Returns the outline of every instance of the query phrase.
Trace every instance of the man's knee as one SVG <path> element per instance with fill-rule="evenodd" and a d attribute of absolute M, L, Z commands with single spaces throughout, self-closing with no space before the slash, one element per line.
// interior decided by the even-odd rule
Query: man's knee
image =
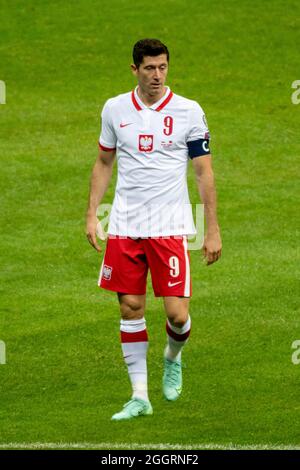
<path fill-rule="evenodd" d="M 189 315 L 188 312 L 172 312 L 167 314 L 169 322 L 170 320 L 171 325 L 177 328 L 181 328 L 186 324 Z"/>
<path fill-rule="evenodd" d="M 189 316 L 189 304 L 188 300 L 184 300 L 180 298 L 176 299 L 165 299 L 165 307 L 168 319 L 173 326 L 178 328 L 182 328 L 187 321 Z"/>
<path fill-rule="evenodd" d="M 182 328 L 185 324 L 187 321 L 189 317 L 189 312 L 188 305 L 184 305 L 179 303 L 174 305 L 169 306 L 166 310 L 167 316 L 170 323 L 177 328 Z"/>
<path fill-rule="evenodd" d="M 145 304 L 143 296 L 130 295 L 119 295 L 120 309 L 122 319 L 127 320 L 140 319 L 144 317 Z"/>

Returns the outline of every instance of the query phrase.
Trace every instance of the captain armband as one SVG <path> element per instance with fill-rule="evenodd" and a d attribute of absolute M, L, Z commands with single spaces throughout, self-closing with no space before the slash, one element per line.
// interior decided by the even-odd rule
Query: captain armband
<path fill-rule="evenodd" d="M 205 155 L 210 154 L 209 143 L 209 139 L 200 139 L 188 142 L 187 141 L 188 153 L 189 157 L 192 159 L 196 157 Z"/>

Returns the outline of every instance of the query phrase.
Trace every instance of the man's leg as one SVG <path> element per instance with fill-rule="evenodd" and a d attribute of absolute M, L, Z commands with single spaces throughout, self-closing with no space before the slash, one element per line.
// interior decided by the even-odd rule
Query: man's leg
<path fill-rule="evenodd" d="M 148 339 L 144 315 L 145 309 L 145 295 L 138 295 L 122 294 L 118 293 L 121 315 L 121 320 L 120 325 L 123 356 L 127 367 L 132 386 L 132 399 L 126 404 L 121 412 L 114 415 L 112 419 L 117 420 L 130 419 L 137 416 L 144 415 L 148 415 L 153 413 L 151 405 L 148 398 L 147 379 L 147 361 L 146 363 L 148 344 Z"/>
<path fill-rule="evenodd" d="M 138 295 L 118 294 L 121 314 L 121 320 L 120 325 L 123 356 L 128 368 L 128 371 L 132 386 L 133 393 L 132 398 L 140 398 L 148 401 L 147 378 L 147 369 L 146 360 L 148 345 L 148 339 L 146 327 L 146 322 L 144 317 L 145 307 L 145 295 Z"/>
<path fill-rule="evenodd" d="M 189 297 L 173 297 L 164 297 L 164 304 L 167 317 L 166 329 L 167 333 L 167 344 L 164 355 L 164 363 L 163 392 L 166 399 L 173 401 L 177 399 L 181 393 L 182 387 L 181 353 L 183 347 L 186 343 L 190 334 L 191 322 L 189 315 Z"/>

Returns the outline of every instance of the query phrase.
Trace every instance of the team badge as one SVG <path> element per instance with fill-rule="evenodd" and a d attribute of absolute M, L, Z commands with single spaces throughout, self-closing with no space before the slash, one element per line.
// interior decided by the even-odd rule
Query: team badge
<path fill-rule="evenodd" d="M 146 152 L 151 152 L 153 149 L 153 135 L 139 135 L 139 151 Z"/>
<path fill-rule="evenodd" d="M 103 273 L 102 275 L 103 279 L 108 280 L 112 279 L 111 278 L 112 271 L 112 267 L 105 265 L 103 267 Z"/>

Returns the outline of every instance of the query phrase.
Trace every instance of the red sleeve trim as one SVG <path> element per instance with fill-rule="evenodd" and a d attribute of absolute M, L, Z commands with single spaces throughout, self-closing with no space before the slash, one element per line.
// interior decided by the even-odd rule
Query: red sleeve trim
<path fill-rule="evenodd" d="M 99 148 L 104 151 L 111 151 L 116 150 L 115 146 L 114 148 L 109 148 L 104 146 L 98 142 Z"/>

